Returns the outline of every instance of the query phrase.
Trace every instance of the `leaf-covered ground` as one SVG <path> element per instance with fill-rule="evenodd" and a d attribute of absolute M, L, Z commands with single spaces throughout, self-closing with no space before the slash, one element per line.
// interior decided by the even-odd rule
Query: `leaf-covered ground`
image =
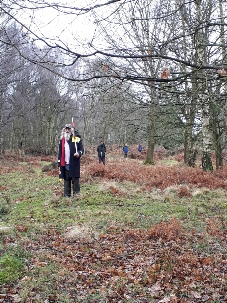
<path fill-rule="evenodd" d="M 62 184 L 57 179 L 58 170 L 48 166 L 54 158 L 35 158 L 19 159 L 10 157 L 1 161 L 0 199 L 1 204 L 0 229 L 1 242 L 0 249 L 0 279 L 2 279 L 0 294 L 0 302 L 104 302 L 153 302 L 157 303 L 168 302 L 205 302 L 220 303 L 227 302 L 227 222 L 226 185 L 227 169 L 212 173 L 203 173 L 200 168 L 188 168 L 174 158 L 159 157 L 156 166 L 143 165 L 143 154 L 132 158 L 124 159 L 113 153 L 108 155 L 106 166 L 98 165 L 96 157 L 86 156 L 82 159 L 81 196 L 79 200 L 62 198 Z M 13 273 L 4 276 L 6 263 L 1 262 L 7 256 L 12 256 L 23 263 L 23 268 L 17 269 L 15 259 L 7 270 Z M 41 170 L 47 164 L 47 170 Z"/>

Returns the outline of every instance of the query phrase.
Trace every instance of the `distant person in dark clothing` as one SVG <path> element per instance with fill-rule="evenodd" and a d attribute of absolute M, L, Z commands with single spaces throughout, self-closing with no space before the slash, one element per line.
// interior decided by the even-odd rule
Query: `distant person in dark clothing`
<path fill-rule="evenodd" d="M 141 152 L 142 150 L 142 145 L 140 144 L 138 144 L 138 151 Z"/>
<path fill-rule="evenodd" d="M 127 158 L 129 149 L 126 143 L 123 148 L 124 156 L 124 158 Z"/>
<path fill-rule="evenodd" d="M 100 143 L 97 148 L 99 163 L 103 163 L 105 166 L 105 161 L 106 147 L 103 141 L 100 141 Z"/>

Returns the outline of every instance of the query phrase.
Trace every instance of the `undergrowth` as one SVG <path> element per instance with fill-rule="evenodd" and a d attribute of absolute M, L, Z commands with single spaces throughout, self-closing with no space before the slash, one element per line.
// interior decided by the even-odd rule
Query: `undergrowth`
<path fill-rule="evenodd" d="M 113 154 L 113 161 L 107 159 L 106 166 L 96 164 L 98 159 L 85 156 L 82 161 L 81 196 L 79 200 L 63 198 L 63 183 L 58 180 L 58 170 L 53 163 L 53 158 L 48 159 L 35 157 L 11 162 L 9 158 L 1 167 L 0 191 L 0 234 L 1 238 L 0 253 L 0 281 L 2 285 L 0 295 L 0 302 L 107 302 L 213 302 L 225 302 L 227 289 L 224 281 L 226 277 L 224 269 L 226 262 L 226 181 L 227 170 L 217 171 L 212 174 L 203 172 L 198 168 L 188 168 L 183 165 L 160 165 L 150 166 L 144 165 L 142 159 L 120 159 L 116 162 Z"/>

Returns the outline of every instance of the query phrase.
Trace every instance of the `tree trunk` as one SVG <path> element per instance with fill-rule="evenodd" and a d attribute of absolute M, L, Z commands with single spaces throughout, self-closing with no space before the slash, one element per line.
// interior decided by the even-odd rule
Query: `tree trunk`
<path fill-rule="evenodd" d="M 197 81 L 198 101 L 201 106 L 202 128 L 203 155 L 202 156 L 202 167 L 204 171 L 213 171 L 212 158 L 211 160 L 212 150 L 212 133 L 210 127 L 210 115 L 209 100 L 209 96 L 207 84 L 207 74 L 205 70 L 199 69 L 197 72 Z M 196 14 L 197 26 L 198 30 L 195 36 L 195 40 L 196 54 L 197 64 L 202 67 L 206 65 L 207 59 L 206 47 L 207 43 L 206 34 L 202 16 L 202 9 L 203 9 L 201 0 L 195 1 L 196 7 Z"/>
<path fill-rule="evenodd" d="M 146 157 L 145 164 L 154 164 L 154 154 L 155 136 L 155 106 L 154 101 L 151 100 L 149 116 L 148 129 L 148 148 Z"/>
<path fill-rule="evenodd" d="M 210 127 L 210 115 L 209 106 L 205 100 L 204 100 L 202 108 L 202 120 L 203 118 L 202 125 L 202 130 L 203 146 L 202 165 L 203 170 L 206 171 L 213 171 L 212 158 L 211 160 L 212 150 L 212 137 Z M 201 97 L 205 97 L 205 95 L 201 95 Z"/>
<path fill-rule="evenodd" d="M 212 107 L 213 111 L 213 120 L 212 118 L 213 124 L 213 129 L 214 143 L 215 149 L 216 167 L 217 169 L 223 166 L 223 157 L 222 152 L 225 145 L 226 139 L 226 129 L 227 119 L 226 115 L 227 109 L 227 104 L 225 103 L 223 107 L 221 105 L 221 111 L 219 110 L 217 114 L 215 110 L 215 105 L 214 103 Z M 223 5 L 223 1 L 219 0 L 219 10 L 221 22 L 220 30 L 221 36 L 220 34 L 220 39 L 222 47 L 222 54 L 223 66 L 225 66 L 227 53 L 226 48 L 225 33 L 224 18 Z M 220 96 L 221 88 L 221 84 L 219 79 L 217 85 L 217 90 L 216 95 Z M 227 89 L 227 85 L 225 82 L 224 87 L 224 95 L 226 95 Z M 220 130 L 220 124 L 224 127 Z M 220 115 L 221 113 L 221 118 L 218 118 L 218 114 Z M 223 122 L 219 122 L 222 121 L 223 119 Z"/>
<path fill-rule="evenodd" d="M 192 138 L 192 129 L 191 120 L 189 116 L 187 120 L 186 118 L 185 134 L 184 132 L 185 139 L 184 144 L 184 163 L 188 164 L 189 166 L 194 167 L 195 165 L 195 155 L 192 149 L 193 145 Z"/>
<path fill-rule="evenodd" d="M 2 103 L 0 103 L 0 155 L 4 155 L 4 151 L 3 140 L 3 132 L 2 134 L 3 126 L 3 122 L 2 107 Z"/>

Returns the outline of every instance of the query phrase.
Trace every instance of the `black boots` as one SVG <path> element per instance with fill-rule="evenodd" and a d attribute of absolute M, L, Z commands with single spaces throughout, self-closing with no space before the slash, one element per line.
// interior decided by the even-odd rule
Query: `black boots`
<path fill-rule="evenodd" d="M 68 197 L 67 198 L 71 196 L 71 180 L 64 180 L 64 197 Z"/>
<path fill-rule="evenodd" d="M 80 193 L 80 189 L 79 178 L 75 178 L 73 181 L 73 195 L 75 196 L 79 194 Z"/>
<path fill-rule="evenodd" d="M 64 180 L 64 197 L 68 197 L 67 198 L 71 197 L 71 181 L 73 184 L 73 195 L 74 197 L 80 193 L 80 189 L 79 178 L 75 178 L 73 181 L 69 180 Z"/>

